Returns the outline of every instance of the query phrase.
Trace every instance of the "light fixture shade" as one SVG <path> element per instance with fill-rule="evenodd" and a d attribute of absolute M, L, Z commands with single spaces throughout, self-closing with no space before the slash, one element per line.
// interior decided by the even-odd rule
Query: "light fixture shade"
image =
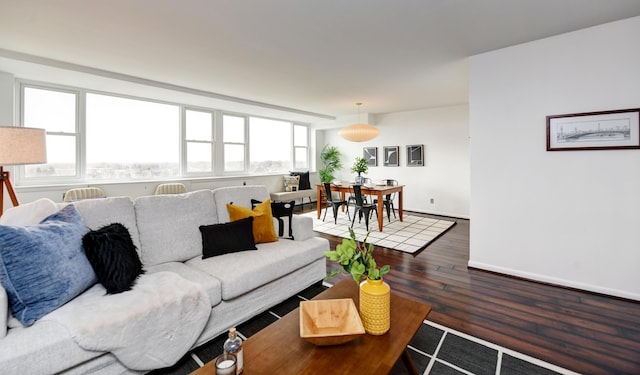
<path fill-rule="evenodd" d="M 0 126 L 0 166 L 31 164 L 41 164 L 47 162 L 46 147 L 46 133 L 44 129 L 7 126 Z"/>
<path fill-rule="evenodd" d="M 368 141 L 378 136 L 380 131 L 375 127 L 371 125 L 367 124 L 363 124 L 359 123 L 350 125 L 343 128 L 339 131 L 339 135 L 345 139 L 355 142 L 361 142 Z"/>

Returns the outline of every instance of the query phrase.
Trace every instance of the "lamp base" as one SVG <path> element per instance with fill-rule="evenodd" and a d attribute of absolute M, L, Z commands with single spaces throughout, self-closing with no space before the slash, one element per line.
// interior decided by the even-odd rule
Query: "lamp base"
<path fill-rule="evenodd" d="M 4 171 L 2 166 L 0 166 L 0 216 L 2 216 L 4 207 L 4 185 L 6 185 L 6 189 L 9 195 L 11 200 L 14 207 L 19 205 L 19 203 L 16 195 L 10 180 L 10 175 L 8 171 Z"/>

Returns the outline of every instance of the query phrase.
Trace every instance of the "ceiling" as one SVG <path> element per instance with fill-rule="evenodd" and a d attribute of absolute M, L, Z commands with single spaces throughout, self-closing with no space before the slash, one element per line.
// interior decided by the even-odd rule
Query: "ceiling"
<path fill-rule="evenodd" d="M 72 0 L 0 0 L 0 53 L 24 56 L 29 55 L 178 86 L 333 117 L 354 115 L 356 102 L 363 102 L 362 112 L 385 113 L 459 104 L 468 102 L 468 56 L 617 20 L 640 15 L 640 0 L 271 0 L 122 0 L 100 1 Z"/>

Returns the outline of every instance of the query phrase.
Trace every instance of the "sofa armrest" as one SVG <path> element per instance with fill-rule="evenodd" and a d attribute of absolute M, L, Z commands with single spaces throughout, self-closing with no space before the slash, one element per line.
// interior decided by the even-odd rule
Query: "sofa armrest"
<path fill-rule="evenodd" d="M 292 230 L 295 241 L 302 241 L 316 236 L 313 230 L 313 220 L 312 218 L 294 214 L 292 217 Z"/>
<path fill-rule="evenodd" d="M 1 284 L 0 286 L 0 339 L 6 336 L 7 330 L 8 318 L 9 314 L 8 312 L 9 308 L 8 301 L 8 297 L 5 290 Z"/>

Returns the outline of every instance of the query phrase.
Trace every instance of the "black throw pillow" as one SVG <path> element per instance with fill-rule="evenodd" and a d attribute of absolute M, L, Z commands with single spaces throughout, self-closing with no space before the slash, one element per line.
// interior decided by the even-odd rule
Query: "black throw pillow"
<path fill-rule="evenodd" d="M 130 290 L 139 276 L 144 273 L 143 267 L 129 232 L 125 226 L 119 223 L 113 223 L 96 230 L 90 231 L 83 236 L 82 243 L 87 257 L 96 275 L 98 280 L 105 288 L 108 294 L 114 294 Z"/>
<path fill-rule="evenodd" d="M 304 190 L 311 189 L 309 173 L 309 171 L 305 171 L 307 172 L 290 172 L 291 177 L 292 176 L 299 176 L 299 185 L 298 190 Z"/>
<path fill-rule="evenodd" d="M 226 254 L 248 250 L 257 250 L 255 243 L 253 232 L 253 223 L 254 217 L 252 216 L 246 218 L 231 222 L 219 224 L 199 226 L 202 237 L 203 247 L 203 259 Z"/>
<path fill-rule="evenodd" d="M 277 219 L 279 227 L 278 232 L 278 236 L 283 238 L 294 239 L 292 232 L 292 219 L 293 213 L 295 206 L 295 200 L 288 202 L 271 202 L 272 216 Z M 284 233 L 285 225 L 283 217 L 288 217 L 288 237 L 284 237 Z M 261 203 L 262 201 L 251 199 L 252 208 Z"/>

